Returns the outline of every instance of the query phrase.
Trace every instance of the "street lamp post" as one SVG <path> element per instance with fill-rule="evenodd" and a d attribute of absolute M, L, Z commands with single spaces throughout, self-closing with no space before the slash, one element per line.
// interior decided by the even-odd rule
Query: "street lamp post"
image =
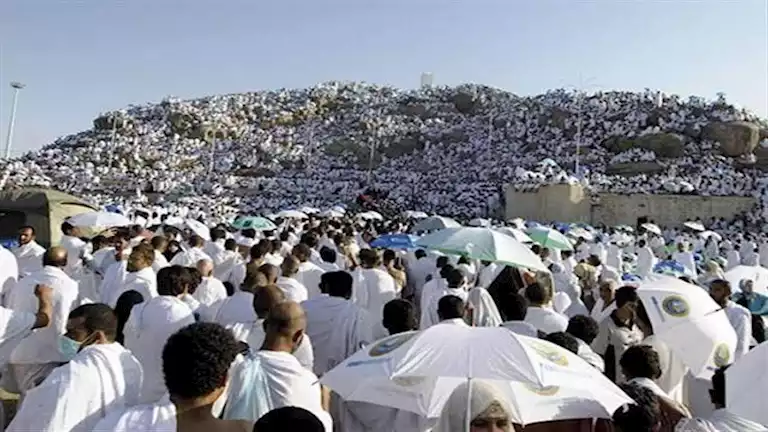
<path fill-rule="evenodd" d="M 13 100 L 6 142 L 5 154 L 5 158 L 9 159 L 11 154 L 13 134 L 14 133 L 15 123 L 16 114 L 18 101 L 19 91 L 25 87 L 23 83 L 17 82 L 11 82 L 10 85 L 14 90 Z"/>

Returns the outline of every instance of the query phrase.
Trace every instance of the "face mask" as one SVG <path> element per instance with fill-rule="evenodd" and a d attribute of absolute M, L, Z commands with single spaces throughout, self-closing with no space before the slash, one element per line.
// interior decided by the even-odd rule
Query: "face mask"
<path fill-rule="evenodd" d="M 64 335 L 60 335 L 58 341 L 58 347 L 59 351 L 62 355 L 66 361 L 70 361 L 76 356 L 82 345 L 82 343 L 74 340 Z"/>

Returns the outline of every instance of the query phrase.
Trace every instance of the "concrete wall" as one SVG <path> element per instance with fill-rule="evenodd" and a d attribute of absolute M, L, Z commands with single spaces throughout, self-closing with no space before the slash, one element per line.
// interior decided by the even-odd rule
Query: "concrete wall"
<path fill-rule="evenodd" d="M 729 218 L 738 213 L 751 209 L 755 202 L 751 197 L 710 197 L 683 195 L 630 195 L 602 194 L 591 199 L 580 185 L 554 185 L 544 187 L 533 193 L 517 192 L 508 187 L 506 195 L 506 215 L 508 220 L 517 217 L 541 221 L 586 222 L 594 224 L 603 223 L 609 225 L 635 225 L 639 217 L 646 217 L 653 220 L 660 225 L 676 226 L 685 221 L 700 218 L 706 220 L 713 217 L 722 217 Z"/>

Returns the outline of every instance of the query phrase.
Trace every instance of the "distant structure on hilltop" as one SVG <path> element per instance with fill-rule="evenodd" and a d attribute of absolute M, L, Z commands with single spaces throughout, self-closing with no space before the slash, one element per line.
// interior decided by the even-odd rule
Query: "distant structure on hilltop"
<path fill-rule="evenodd" d="M 420 83 L 421 87 L 431 87 L 433 84 L 433 74 L 430 72 L 425 72 L 421 74 L 421 78 Z"/>

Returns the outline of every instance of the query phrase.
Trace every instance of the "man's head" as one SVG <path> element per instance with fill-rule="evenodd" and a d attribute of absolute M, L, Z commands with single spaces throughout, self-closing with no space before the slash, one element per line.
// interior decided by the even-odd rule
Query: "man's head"
<path fill-rule="evenodd" d="M 141 243 L 132 248 L 127 261 L 127 271 L 132 272 L 136 272 L 152 266 L 155 258 L 154 248 L 149 244 L 145 243 Z"/>
<path fill-rule="evenodd" d="M 661 415 L 661 411 L 658 398 L 651 389 L 634 384 L 629 384 L 625 383 L 618 386 L 635 402 L 623 405 L 614 412 L 612 418 L 614 426 L 618 432 L 645 432 L 658 430 L 659 420 Z"/>
<path fill-rule="evenodd" d="M 277 280 L 281 273 L 281 269 L 275 265 L 266 263 L 262 265 L 258 268 L 258 271 L 266 276 L 267 282 L 269 284 L 274 284 Z"/>
<path fill-rule="evenodd" d="M 36 237 L 36 233 L 33 227 L 29 226 L 24 226 L 19 229 L 18 234 L 19 245 L 25 245 L 35 240 Z"/>
<path fill-rule="evenodd" d="M 626 350 L 622 356 L 619 363 L 623 374 L 629 379 L 640 378 L 647 378 L 652 380 L 656 380 L 661 376 L 662 372 L 660 365 L 659 355 L 652 347 L 644 345 L 633 345 Z"/>
<path fill-rule="evenodd" d="M 304 311 L 298 303 L 294 302 L 284 302 L 276 305 L 270 309 L 264 322 L 264 328 L 266 333 L 265 342 L 273 350 L 289 352 L 295 352 L 303 339 L 306 326 L 306 319 Z"/>
<path fill-rule="evenodd" d="M 234 238 L 225 240 L 224 245 L 224 250 L 232 252 L 236 252 L 238 248 L 237 241 Z"/>
<path fill-rule="evenodd" d="M 732 289 L 730 283 L 725 280 L 719 279 L 711 282 L 710 285 L 710 295 L 716 303 L 722 307 L 725 307 L 730 299 L 732 293 Z"/>
<path fill-rule="evenodd" d="M 451 295 L 445 295 L 438 302 L 437 312 L 438 316 L 441 321 L 455 319 L 463 319 L 466 312 L 466 306 L 463 300 L 457 296 Z"/>
<path fill-rule="evenodd" d="M 450 263 L 449 257 L 445 256 L 439 256 L 436 260 L 436 267 L 438 270 L 442 269 Z"/>
<path fill-rule="evenodd" d="M 254 425 L 253 432 L 279 432 L 290 431 L 313 432 L 325 432 L 325 427 L 321 421 L 311 412 L 299 407 L 291 406 L 287 406 L 281 408 L 273 409 L 258 419 Z"/>
<path fill-rule="evenodd" d="M 426 251 L 425 251 L 422 249 L 417 249 L 415 252 L 415 257 L 418 259 L 424 258 L 427 256 Z"/>
<path fill-rule="evenodd" d="M 270 284 L 261 287 L 255 291 L 253 301 L 253 307 L 256 314 L 259 318 L 264 319 L 266 318 L 270 310 L 276 305 L 285 301 L 285 294 L 277 286 Z"/>
<path fill-rule="evenodd" d="M 597 336 L 599 332 L 599 325 L 595 320 L 589 316 L 581 315 L 576 315 L 570 319 L 566 331 L 569 334 L 579 339 L 587 344 L 591 344 Z"/>
<path fill-rule="evenodd" d="M 154 236 L 151 240 L 151 244 L 154 250 L 156 250 L 161 253 L 164 253 L 168 247 L 169 241 L 167 237 L 157 235 L 159 236 Z"/>
<path fill-rule="evenodd" d="M 367 268 L 369 269 L 377 267 L 381 264 L 381 259 L 379 255 L 375 250 L 371 249 L 364 249 L 359 252 L 360 263 L 363 268 Z"/>
<path fill-rule="evenodd" d="M 503 293 L 499 302 L 499 310 L 505 321 L 524 321 L 527 314 L 528 302 L 524 296 L 510 290 L 509 292 Z"/>
<path fill-rule="evenodd" d="M 418 329 L 418 323 L 415 308 L 413 304 L 407 300 L 401 299 L 395 299 L 386 303 L 383 309 L 383 325 L 391 335 Z"/>
<path fill-rule="evenodd" d="M 213 261 L 209 259 L 202 259 L 197 262 L 196 268 L 200 273 L 202 277 L 211 277 L 213 273 L 214 267 Z"/>
<path fill-rule="evenodd" d="M 616 290 L 615 296 L 616 308 L 624 313 L 627 318 L 634 319 L 637 307 L 640 302 L 636 287 L 630 286 L 624 286 Z"/>
<path fill-rule="evenodd" d="M 326 246 L 324 246 L 320 249 L 319 253 L 322 260 L 327 263 L 331 263 L 331 264 L 335 263 L 337 259 L 337 255 L 336 251 Z"/>
<path fill-rule="evenodd" d="M 188 242 L 191 247 L 197 248 L 201 248 L 203 247 L 205 242 L 203 238 L 197 235 L 193 235 L 189 237 L 189 242 Z"/>
<path fill-rule="evenodd" d="M 299 259 L 294 256 L 289 255 L 285 257 L 281 265 L 282 277 L 291 277 L 295 276 L 298 272 L 300 263 Z"/>
<path fill-rule="evenodd" d="M 251 247 L 249 255 L 252 261 L 257 261 L 263 259 L 267 254 L 271 252 L 271 243 L 267 240 L 263 239 Z"/>
<path fill-rule="evenodd" d="M 217 241 L 226 239 L 226 232 L 224 229 L 220 228 L 217 227 L 210 230 L 210 234 L 211 240 L 212 241 L 216 242 Z"/>
<path fill-rule="evenodd" d="M 159 295 L 178 296 L 188 292 L 192 283 L 190 277 L 189 273 L 184 267 L 177 265 L 161 268 L 157 274 L 157 290 Z"/>
<path fill-rule="evenodd" d="M 525 288 L 525 296 L 531 306 L 539 307 L 550 303 L 552 299 L 552 294 L 550 290 L 546 287 L 538 283 L 534 283 Z"/>
<path fill-rule="evenodd" d="M 292 256 L 296 258 L 301 262 L 308 262 L 311 256 L 311 251 L 310 247 L 305 244 L 301 243 L 297 245 L 292 249 Z"/>
<path fill-rule="evenodd" d="M 117 334 L 117 318 L 114 312 L 109 306 L 99 303 L 92 303 L 79 306 L 70 312 L 66 326 L 66 332 L 64 336 L 68 339 L 75 342 L 81 349 L 89 345 L 100 344 L 106 344 L 114 342 Z"/>
<path fill-rule="evenodd" d="M 578 354 L 579 345 L 575 338 L 571 335 L 565 332 L 554 332 L 546 335 L 545 340 L 566 349 L 574 354 Z"/>
<path fill-rule="evenodd" d="M 613 301 L 615 293 L 617 286 L 617 282 L 611 279 L 603 281 L 599 284 L 599 296 L 603 301 L 605 305 L 606 305 Z"/>
<path fill-rule="evenodd" d="M 337 297 L 346 299 L 350 299 L 352 295 L 353 283 L 353 279 L 351 275 L 345 271 L 336 271 L 332 272 L 327 272 L 321 275 L 320 287 L 320 291 L 332 297 Z"/>
<path fill-rule="evenodd" d="M 62 268 L 66 267 L 68 255 L 67 254 L 67 249 L 60 246 L 55 246 L 48 249 L 45 253 L 43 257 L 43 265 L 55 267 Z"/>
<path fill-rule="evenodd" d="M 464 286 L 465 282 L 465 278 L 462 272 L 458 269 L 454 269 L 446 276 L 446 281 L 449 288 L 454 289 L 458 289 Z"/>
<path fill-rule="evenodd" d="M 74 236 L 76 233 L 75 227 L 68 222 L 63 222 L 61 226 L 61 230 L 64 235 L 69 236 Z"/>
<path fill-rule="evenodd" d="M 169 337 L 162 351 L 163 371 L 166 387 L 173 402 L 178 405 L 205 406 L 213 404 L 224 391 L 230 367 L 239 350 L 239 345 L 230 331 L 216 323 L 196 323 L 185 327 Z"/>

